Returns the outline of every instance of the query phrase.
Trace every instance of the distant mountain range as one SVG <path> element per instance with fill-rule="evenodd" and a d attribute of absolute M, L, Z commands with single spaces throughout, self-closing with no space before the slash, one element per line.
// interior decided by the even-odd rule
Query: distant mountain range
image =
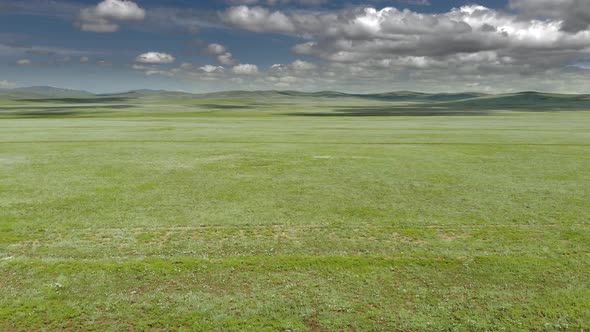
<path fill-rule="evenodd" d="M 579 108 L 590 109 L 590 94 L 562 94 L 544 93 L 531 91 L 507 94 L 487 94 L 471 92 L 455 93 L 424 93 L 408 91 L 368 94 L 355 94 L 332 91 L 310 92 L 265 90 L 266 91 L 231 91 L 199 94 L 162 90 L 135 90 L 126 92 L 109 94 L 95 94 L 86 91 L 58 88 L 47 86 L 35 86 L 12 89 L 0 89 L 0 99 L 20 100 L 25 99 L 51 99 L 66 98 L 72 101 L 88 102 L 88 100 L 129 99 L 148 99 L 153 98 L 188 99 L 247 100 L 251 101 L 262 100 L 302 98 L 311 99 L 361 99 L 387 102 L 420 103 L 438 103 L 446 107 L 466 107 L 505 108 L 537 107 L 548 108 Z"/>

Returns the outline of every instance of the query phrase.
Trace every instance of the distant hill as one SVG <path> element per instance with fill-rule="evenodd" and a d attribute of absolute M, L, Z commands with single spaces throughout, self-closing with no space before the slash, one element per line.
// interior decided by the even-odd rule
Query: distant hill
<path fill-rule="evenodd" d="M 475 107 L 489 109 L 586 109 L 590 110 L 590 95 L 576 95 L 545 93 L 529 91 L 507 94 L 486 94 L 473 92 L 451 93 L 427 93 L 408 91 L 403 91 L 368 94 L 355 94 L 332 91 L 306 92 L 287 90 L 231 91 L 197 94 L 175 91 L 142 89 L 119 93 L 103 94 L 94 94 L 86 91 L 58 88 L 46 86 L 29 87 L 10 89 L 0 89 L 0 99 L 30 101 L 48 101 L 75 103 L 119 102 L 128 101 L 132 99 L 148 103 L 157 101 L 190 100 L 241 100 L 253 102 L 270 100 L 281 101 L 287 101 L 293 98 L 315 100 L 370 100 L 384 102 L 410 103 L 414 105 L 437 105 L 447 108 L 464 108 Z"/>
<path fill-rule="evenodd" d="M 306 92 L 290 91 L 262 90 L 264 91 L 232 91 L 202 94 L 197 95 L 201 97 L 227 99 L 283 98 L 287 97 L 292 98 L 357 98 L 384 101 L 411 102 L 419 102 L 428 101 L 432 102 L 460 100 L 485 96 L 487 94 L 475 93 L 461 93 L 453 94 L 447 93 L 433 94 L 405 91 L 385 93 L 367 94 L 353 94 L 334 91 Z"/>
<path fill-rule="evenodd" d="M 436 93 L 438 94 L 421 93 L 409 91 L 401 91 L 397 92 L 384 93 L 372 94 L 355 94 L 355 96 L 362 98 L 379 100 L 384 101 L 413 102 L 436 102 L 453 101 L 462 100 L 487 96 L 486 94 L 469 92 L 461 93 Z"/>
<path fill-rule="evenodd" d="M 314 97 L 314 94 L 319 97 L 316 93 L 298 92 L 300 91 L 287 91 L 265 90 L 261 90 L 259 91 L 228 91 L 200 94 L 196 95 L 201 98 L 216 99 L 273 99 L 282 98 L 280 99 L 289 98 L 309 98 Z"/>
<path fill-rule="evenodd" d="M 16 88 L 9 91 L 19 93 L 36 95 L 46 97 L 65 98 L 88 97 L 94 96 L 94 94 L 86 91 L 78 90 L 66 89 L 58 88 L 47 86 L 33 86 L 31 87 Z"/>
<path fill-rule="evenodd" d="M 139 89 L 141 90 L 132 90 L 124 92 L 119 93 L 99 94 L 94 95 L 100 97 L 127 97 L 131 98 L 150 97 L 188 97 L 192 96 L 193 97 L 198 95 L 185 92 L 164 90 Z"/>
<path fill-rule="evenodd" d="M 507 108 L 513 109 L 516 108 L 525 108 L 529 109 L 533 108 L 570 109 L 590 109 L 590 95 L 583 94 L 579 95 L 545 93 L 533 92 L 524 92 L 509 94 L 488 95 L 479 97 L 452 101 L 445 103 L 447 106 L 464 107 Z"/>

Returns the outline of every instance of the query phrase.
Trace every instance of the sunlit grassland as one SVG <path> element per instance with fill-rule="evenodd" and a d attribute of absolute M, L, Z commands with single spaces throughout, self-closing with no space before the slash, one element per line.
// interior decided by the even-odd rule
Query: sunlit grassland
<path fill-rule="evenodd" d="M 392 106 L 379 101 L 326 99 L 234 100 L 188 100 L 159 98 L 102 102 L 22 102 L 0 110 L 0 330 L 161 330 L 420 331 L 456 330 L 461 331 L 587 331 L 590 327 L 590 111 L 546 112 L 466 109 L 445 113 L 437 108 L 418 110 L 411 104 Z"/>

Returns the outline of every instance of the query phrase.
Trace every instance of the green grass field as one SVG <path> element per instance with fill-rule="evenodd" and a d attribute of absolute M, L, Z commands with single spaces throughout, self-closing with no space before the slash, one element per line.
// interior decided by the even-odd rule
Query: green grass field
<path fill-rule="evenodd" d="M 590 331 L 590 111 L 500 110 L 490 107 L 442 108 L 364 99 L 296 98 L 204 99 L 153 97 L 82 100 L 3 101 L 0 106 L 0 331 L 64 330 L 333 331 Z"/>

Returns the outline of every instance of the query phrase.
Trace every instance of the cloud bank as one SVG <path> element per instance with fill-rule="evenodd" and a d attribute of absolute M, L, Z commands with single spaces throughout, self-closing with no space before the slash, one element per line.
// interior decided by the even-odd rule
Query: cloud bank
<path fill-rule="evenodd" d="M 256 6 L 234 6 L 220 13 L 221 20 L 233 28 L 257 33 L 278 34 L 302 40 L 291 48 L 295 54 L 315 59 L 323 63 L 319 72 L 326 81 L 335 76 L 343 80 L 352 79 L 362 86 L 364 79 L 380 81 L 410 80 L 433 81 L 438 77 L 454 78 L 479 89 L 485 85 L 484 77 L 488 77 L 490 84 L 502 76 L 510 80 L 527 79 L 534 76 L 561 75 L 575 75 L 577 61 L 590 56 L 590 2 L 583 0 L 511 0 L 510 7 L 513 11 L 501 11 L 477 5 L 468 5 L 453 9 L 445 13 L 428 14 L 388 7 L 380 9 L 369 7 L 353 8 L 336 11 L 277 10 Z"/>

